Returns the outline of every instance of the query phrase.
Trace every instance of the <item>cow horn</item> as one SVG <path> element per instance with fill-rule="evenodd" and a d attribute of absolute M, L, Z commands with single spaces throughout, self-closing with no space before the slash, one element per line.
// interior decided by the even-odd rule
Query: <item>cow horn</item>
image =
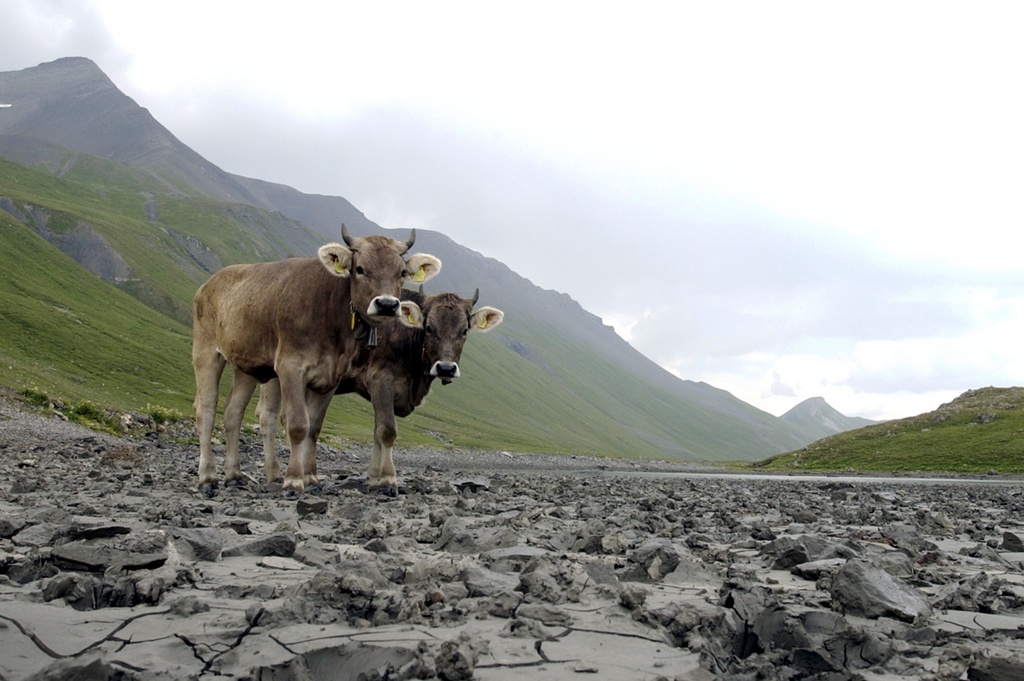
<path fill-rule="evenodd" d="M 478 302 L 479 298 L 479 288 L 477 288 L 472 299 L 471 308 Z"/>
<path fill-rule="evenodd" d="M 343 223 L 341 228 L 341 232 L 343 240 L 347 246 L 354 249 L 354 238 L 348 233 L 346 225 Z"/>
<path fill-rule="evenodd" d="M 415 241 L 416 234 L 415 228 L 411 229 L 410 237 L 405 243 L 406 247 L 405 252 L 412 248 Z"/>

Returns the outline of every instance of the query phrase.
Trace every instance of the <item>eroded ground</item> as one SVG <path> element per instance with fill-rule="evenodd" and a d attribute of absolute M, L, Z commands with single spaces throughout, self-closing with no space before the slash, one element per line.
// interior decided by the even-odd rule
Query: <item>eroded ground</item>
<path fill-rule="evenodd" d="M 103 436 L 51 418 L 25 414 L 6 406 L 0 409 L 0 678 L 91 678 L 412 679 L 566 679 L 586 675 L 612 679 L 896 679 L 1021 679 L 1024 671 L 1024 485 L 1000 484 L 665 478 L 628 476 L 639 464 L 450 451 L 397 453 L 403 492 L 395 501 L 368 494 L 362 485 L 365 451 L 324 450 L 319 467 L 330 481 L 324 494 L 290 501 L 258 481 L 259 449 L 249 445 L 243 467 L 254 479 L 246 489 L 226 489 L 210 500 L 196 491 L 196 449 L 155 431 L 130 441 Z"/>

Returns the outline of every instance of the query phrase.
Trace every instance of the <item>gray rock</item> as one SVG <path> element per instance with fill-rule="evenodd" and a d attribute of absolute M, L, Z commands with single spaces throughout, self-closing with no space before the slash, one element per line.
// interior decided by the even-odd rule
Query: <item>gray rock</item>
<path fill-rule="evenodd" d="M 794 566 L 790 569 L 792 573 L 805 579 L 813 580 L 817 580 L 824 574 L 832 574 L 839 570 L 848 560 L 844 558 L 831 558 L 799 564 Z"/>
<path fill-rule="evenodd" d="M 493 549 L 481 553 L 480 558 L 493 570 L 497 572 L 521 572 L 529 562 L 535 557 L 548 554 L 549 550 L 534 546 L 517 545 Z"/>
<path fill-rule="evenodd" d="M 198 561 L 215 561 L 220 558 L 226 542 L 229 537 L 224 531 L 210 528 L 167 528 L 167 534 L 183 559 Z"/>
<path fill-rule="evenodd" d="M 41 547 L 52 546 L 68 529 L 66 525 L 57 523 L 44 522 L 25 526 L 13 536 L 12 540 L 15 546 L 32 547 L 37 548 Z"/>
<path fill-rule="evenodd" d="M 115 548 L 105 543 L 85 542 L 72 542 L 52 548 L 51 556 L 55 564 L 62 569 L 95 572 L 103 572 L 113 568 L 129 570 L 154 569 L 163 565 L 169 559 L 166 552 L 141 553 Z"/>
<path fill-rule="evenodd" d="M 561 626 L 566 627 L 571 625 L 573 621 L 571 614 L 562 609 L 550 604 L 542 603 L 524 603 L 517 609 L 516 613 L 517 617 L 532 619 L 536 620 L 547 626 Z"/>
<path fill-rule="evenodd" d="M 502 527 L 478 527 L 470 530 L 465 520 L 459 516 L 450 516 L 445 520 L 441 530 L 441 535 L 432 547 L 436 550 L 442 550 L 454 553 L 475 553 L 484 552 L 497 548 L 516 546 L 520 543 L 518 534 L 510 528 Z"/>
<path fill-rule="evenodd" d="M 474 672 L 479 656 L 476 650 L 467 639 L 461 638 L 455 641 L 447 641 L 442 644 L 435 658 L 435 666 L 437 677 L 445 681 L 468 681 L 474 678 Z"/>
<path fill-rule="evenodd" d="M 589 580 L 588 574 L 578 562 L 565 556 L 546 555 L 535 558 L 527 565 L 520 577 L 520 589 L 529 596 L 542 601 L 553 603 L 563 603 L 569 601 L 577 601 L 581 592 L 586 586 Z"/>
<path fill-rule="evenodd" d="M 296 540 L 289 534 L 277 534 L 261 538 L 239 545 L 226 548 L 222 551 L 222 557 L 247 556 L 272 556 L 291 557 L 296 549 Z"/>
<path fill-rule="evenodd" d="M 843 612 L 870 618 L 891 617 L 903 621 L 913 622 L 919 618 L 931 616 L 932 609 L 926 597 L 917 589 L 894 577 L 884 570 L 862 559 L 854 559 L 848 561 L 836 574 L 833 580 L 831 593 L 834 604 Z"/>
<path fill-rule="evenodd" d="M 515 590 L 519 583 L 518 576 L 495 572 L 484 567 L 474 566 L 466 569 L 463 574 L 463 581 L 466 586 L 470 596 L 493 596 L 502 592 Z"/>
<path fill-rule="evenodd" d="M 1004 531 L 1002 538 L 1002 549 L 1009 552 L 1016 552 L 1014 553 L 1024 552 L 1024 532 L 1008 531 Z"/>
<path fill-rule="evenodd" d="M 789 569 L 797 565 L 817 561 L 836 558 L 851 558 L 857 554 L 849 547 L 840 545 L 815 535 L 804 535 L 799 537 L 783 536 L 761 547 L 760 552 L 765 555 L 774 557 L 773 568 L 778 569 Z"/>
<path fill-rule="evenodd" d="M 489 478 L 481 475 L 464 477 L 450 481 L 450 486 L 458 492 L 468 491 L 472 492 L 489 491 L 491 487 L 491 482 Z"/>
<path fill-rule="evenodd" d="M 967 678 L 971 681 L 1019 681 L 1024 678 L 1024 660 L 1020 657 L 1005 657 L 1001 655 L 984 657 L 970 666 L 967 672 Z"/>
<path fill-rule="evenodd" d="M 302 496 L 296 503 L 296 511 L 301 518 L 312 514 L 322 515 L 327 513 L 328 507 L 328 503 L 327 499 L 311 498 L 307 496 Z"/>
<path fill-rule="evenodd" d="M 12 538 L 26 526 L 26 522 L 23 518 L 6 515 L 0 515 L 0 538 L 7 539 Z"/>
<path fill-rule="evenodd" d="M 668 538 L 658 537 L 647 541 L 627 556 L 628 560 L 635 569 L 628 572 L 629 575 L 635 575 L 639 578 L 659 581 L 674 570 L 679 565 L 680 557 L 678 550 Z"/>

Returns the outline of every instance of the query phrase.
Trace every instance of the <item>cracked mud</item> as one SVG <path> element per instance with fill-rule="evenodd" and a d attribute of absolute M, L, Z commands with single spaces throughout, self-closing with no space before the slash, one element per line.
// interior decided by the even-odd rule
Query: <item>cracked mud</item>
<path fill-rule="evenodd" d="M 321 448 L 318 467 L 327 483 L 322 495 L 285 499 L 277 488 L 259 483 L 260 447 L 247 441 L 243 466 L 250 483 L 206 499 L 196 486 L 196 447 L 180 440 L 192 435 L 184 424 L 163 431 L 136 414 L 132 438 L 115 438 L 0 403 L 0 679 L 447 679 L 566 679 L 584 676 L 613 679 L 1021 679 L 1024 670 L 1024 483 L 1008 480 L 941 482 L 677 475 L 694 466 L 466 451 L 399 450 L 401 493 L 395 500 L 370 494 L 365 487 L 366 450 Z"/>

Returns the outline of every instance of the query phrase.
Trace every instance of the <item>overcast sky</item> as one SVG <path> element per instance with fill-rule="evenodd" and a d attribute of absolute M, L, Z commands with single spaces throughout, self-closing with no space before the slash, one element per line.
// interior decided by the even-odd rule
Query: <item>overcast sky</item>
<path fill-rule="evenodd" d="M 64 56 L 90 57 L 124 91 L 187 145 L 228 172 L 290 185 L 304 192 L 344 196 L 381 226 L 433 229 L 500 261 L 541 287 L 567 292 L 652 359 L 682 378 L 707 382 L 771 413 L 780 415 L 803 399 L 820 395 L 845 414 L 885 420 L 927 412 L 971 387 L 1024 385 L 1024 6 L 1011 2 L 478 2 L 211 2 L 0 0 L 0 71 L 19 70 Z"/>

